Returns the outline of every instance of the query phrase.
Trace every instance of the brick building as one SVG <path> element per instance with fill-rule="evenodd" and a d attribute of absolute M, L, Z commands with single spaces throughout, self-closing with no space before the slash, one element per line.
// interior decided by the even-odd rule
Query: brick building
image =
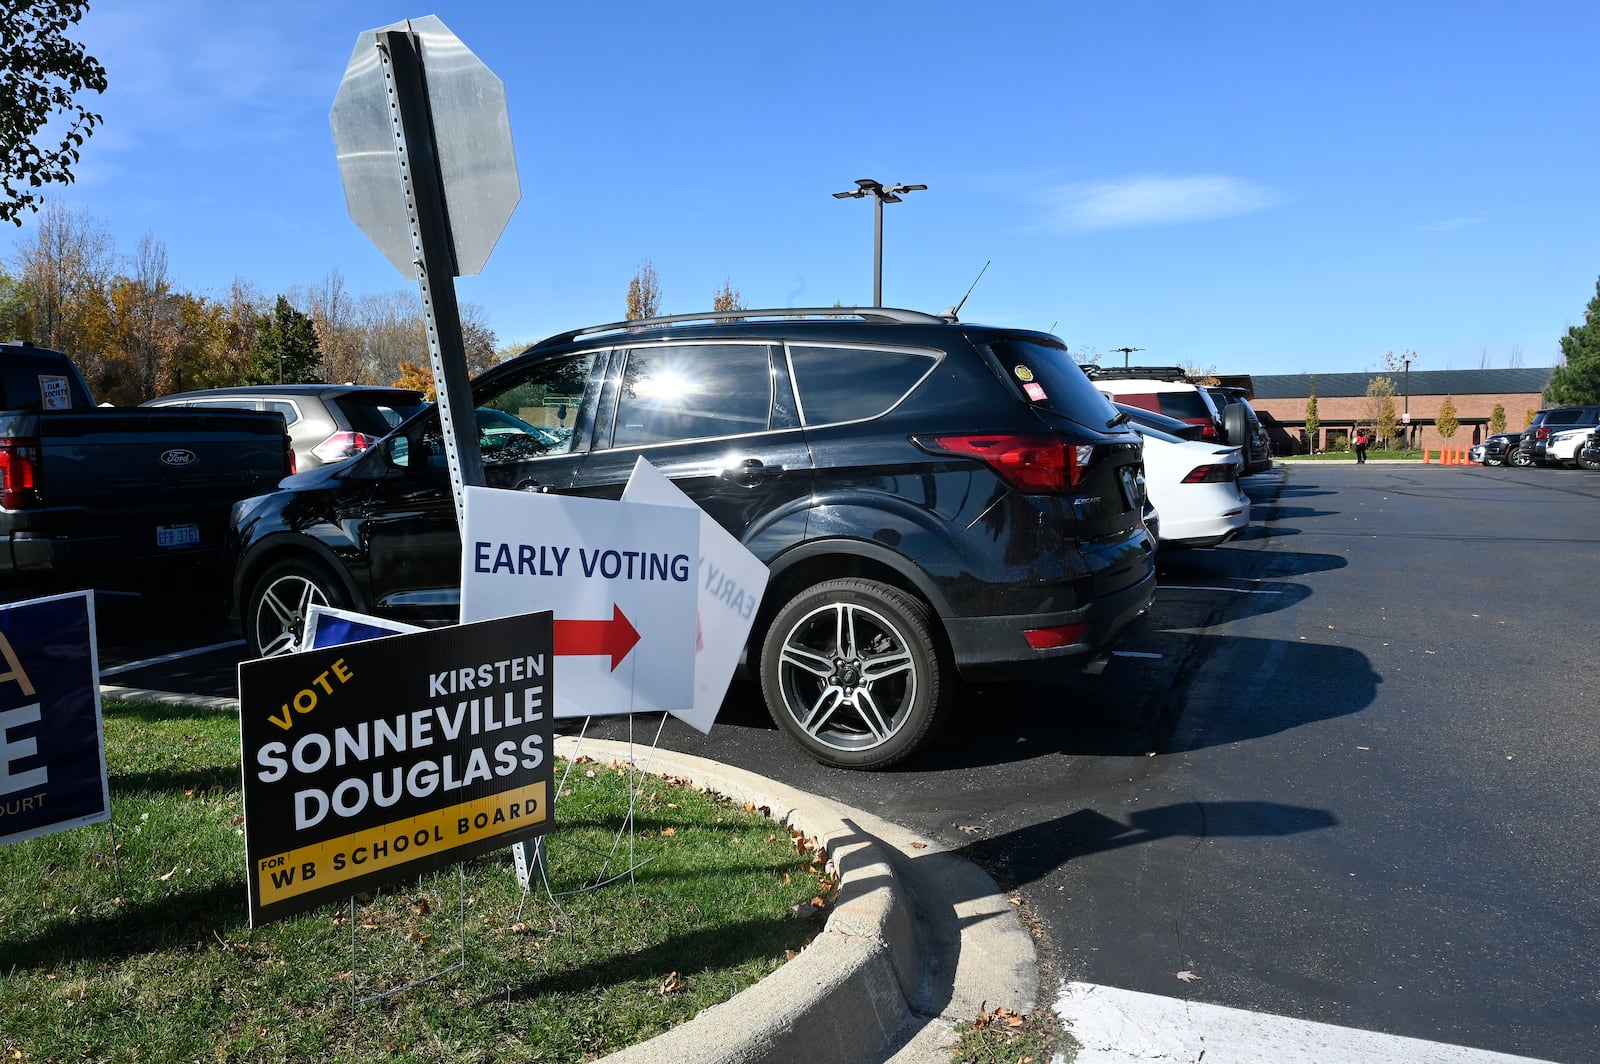
<path fill-rule="evenodd" d="M 1553 373 L 1553 367 L 1532 368 L 1411 371 L 1407 376 L 1400 373 L 1347 373 L 1267 375 L 1223 379 L 1223 383 L 1241 385 L 1249 391 L 1251 402 L 1271 431 L 1278 453 L 1347 449 L 1351 431 L 1360 422 L 1375 428 L 1370 411 L 1374 401 L 1365 393 L 1372 378 L 1386 375 L 1394 381 L 1396 418 L 1409 408 L 1412 447 L 1438 447 L 1446 443 L 1436 429 L 1437 416 L 1446 396 L 1453 400 L 1460 427 L 1448 444 L 1455 446 L 1475 444 L 1490 435 L 1489 423 L 1496 405 L 1503 405 L 1507 430 L 1519 431 L 1544 404 L 1541 396 Z M 1308 440 L 1305 432 L 1307 403 L 1314 387 L 1320 424 L 1316 440 Z"/>

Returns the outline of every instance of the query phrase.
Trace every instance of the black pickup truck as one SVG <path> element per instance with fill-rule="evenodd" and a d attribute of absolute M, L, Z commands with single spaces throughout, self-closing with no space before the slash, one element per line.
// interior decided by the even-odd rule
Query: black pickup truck
<path fill-rule="evenodd" d="M 270 490 L 293 469 L 293 456 L 282 415 L 267 412 L 97 407 L 80 372 L 66 354 L 25 343 L 0 343 L 0 593 L 19 587 L 112 587 L 161 592 L 202 602 L 223 586 L 214 571 L 232 502 Z"/>

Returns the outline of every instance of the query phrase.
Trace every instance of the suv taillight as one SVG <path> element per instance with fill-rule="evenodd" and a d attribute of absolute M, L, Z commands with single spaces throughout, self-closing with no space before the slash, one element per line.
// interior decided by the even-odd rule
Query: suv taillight
<path fill-rule="evenodd" d="M 1015 488 L 1026 493 L 1060 493 L 1078 485 L 1093 455 L 1094 445 L 1069 443 L 1052 434 L 993 434 L 982 435 L 938 436 L 918 443 L 926 449 L 981 460 Z"/>
<path fill-rule="evenodd" d="M 359 432 L 337 432 L 330 436 L 311 451 L 321 462 L 328 463 L 335 462 L 359 454 L 377 441 L 378 437 Z"/>
<path fill-rule="evenodd" d="M 1540 426 L 1535 429 L 1534 434 L 1534 439 L 1548 439 L 1551 433 L 1551 429 L 1547 426 Z"/>
<path fill-rule="evenodd" d="M 37 479 L 37 470 L 40 454 L 37 440 L 29 438 L 0 438 L 0 506 L 9 510 L 37 507 L 40 503 Z"/>
<path fill-rule="evenodd" d="M 1221 437 L 1217 426 L 1214 422 L 1208 421 L 1203 424 L 1201 439 L 1207 441 L 1218 441 Z"/>
<path fill-rule="evenodd" d="M 294 475 L 297 471 L 297 456 L 293 448 L 292 438 L 286 433 L 282 439 L 284 450 L 285 467 L 288 475 Z"/>

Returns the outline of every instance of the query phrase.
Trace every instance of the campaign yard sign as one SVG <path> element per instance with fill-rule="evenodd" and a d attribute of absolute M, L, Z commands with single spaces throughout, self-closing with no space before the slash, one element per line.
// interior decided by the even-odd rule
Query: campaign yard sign
<path fill-rule="evenodd" d="M 535 837 L 552 824 L 553 750 L 552 618 L 545 612 L 385 637 L 240 664 L 241 737 L 250 922 L 252 927 Z"/>
<path fill-rule="evenodd" d="M 109 819 L 110 808 L 104 750 L 92 592 L 79 592 L 0 606 L 0 845 Z"/>
<path fill-rule="evenodd" d="M 554 613 L 554 649 L 561 681 L 554 706 L 557 718 L 678 710 L 693 705 L 695 681 L 696 562 L 700 535 L 696 511 L 678 507 L 468 486 L 465 491 L 460 615 L 465 622 L 544 608 Z"/>

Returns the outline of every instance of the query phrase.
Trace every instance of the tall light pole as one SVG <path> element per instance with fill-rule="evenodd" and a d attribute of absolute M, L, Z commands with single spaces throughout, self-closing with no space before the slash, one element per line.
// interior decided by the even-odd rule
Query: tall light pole
<path fill-rule="evenodd" d="M 901 194 L 928 188 L 925 184 L 898 184 L 886 186 L 873 179 L 859 179 L 855 182 L 859 187 L 854 190 L 833 193 L 834 198 L 860 198 L 870 195 L 875 199 L 874 291 L 873 306 L 882 307 L 882 257 L 883 235 L 883 203 L 901 203 Z"/>
<path fill-rule="evenodd" d="M 1409 364 L 1412 359 L 1408 357 L 1403 359 L 1404 401 L 1403 414 L 1406 436 L 1406 455 L 1409 456 L 1409 450 L 1412 439 L 1411 419 L 1409 413 Z"/>

